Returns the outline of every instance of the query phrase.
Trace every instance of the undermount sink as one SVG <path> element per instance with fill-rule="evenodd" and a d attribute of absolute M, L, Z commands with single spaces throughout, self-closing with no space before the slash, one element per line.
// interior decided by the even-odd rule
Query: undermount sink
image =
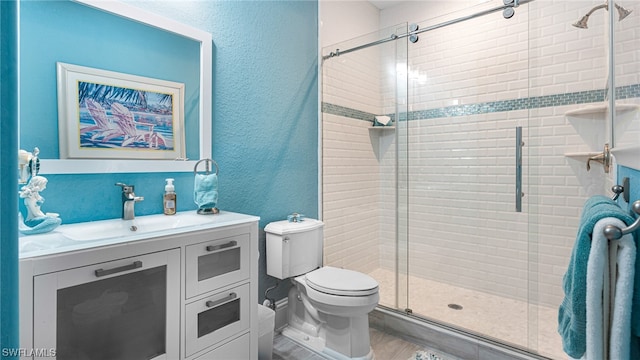
<path fill-rule="evenodd" d="M 199 226 L 212 223 L 214 220 L 214 216 L 199 215 L 194 212 L 184 212 L 169 216 L 163 214 L 142 216 L 136 218 L 132 220 L 113 219 L 73 224 L 66 225 L 59 228 L 59 232 L 63 234 L 68 239 L 76 241 L 90 241 L 131 236 L 142 235 L 152 233 L 170 232 L 172 230 Z"/>

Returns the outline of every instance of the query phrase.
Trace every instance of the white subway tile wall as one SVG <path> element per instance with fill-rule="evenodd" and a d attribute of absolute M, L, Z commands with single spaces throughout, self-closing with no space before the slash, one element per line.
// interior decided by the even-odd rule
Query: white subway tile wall
<path fill-rule="evenodd" d="M 371 148 L 367 128 L 368 122 L 340 117 L 325 113 L 323 125 L 323 220 L 325 224 L 324 237 L 324 264 L 356 270 L 367 273 L 379 267 L 379 231 L 375 225 L 379 215 L 379 193 L 378 162 Z"/>
<path fill-rule="evenodd" d="M 357 110 L 372 114 L 379 114 L 382 110 L 381 94 L 380 90 L 382 85 L 379 76 L 381 47 L 370 47 L 350 54 L 324 60 L 323 67 L 323 102 L 329 104 Z M 340 45 L 344 49 L 359 45 L 353 40 Z M 364 41 L 372 41 L 378 34 L 372 34 L 363 38 Z M 323 55 L 336 50 L 332 48 L 323 49 Z"/>
<path fill-rule="evenodd" d="M 385 266 L 394 267 L 395 242 L 388 239 L 395 239 L 395 173 L 396 165 L 394 133 L 387 130 L 371 131 L 374 116 L 388 114 L 382 110 L 388 102 L 395 102 L 395 96 L 382 96 L 382 89 L 394 85 L 389 82 L 395 80 L 395 67 L 392 72 L 382 66 L 389 56 L 395 57 L 395 43 L 391 42 L 380 46 L 369 48 L 326 60 L 323 67 L 323 220 L 325 224 L 325 241 L 324 256 L 325 264 L 368 273 L 382 266 L 380 261 L 386 261 Z M 340 44 L 341 48 L 345 49 L 379 39 L 379 34 L 372 34 L 357 40 Z M 336 49 L 325 49 L 325 54 Z"/>

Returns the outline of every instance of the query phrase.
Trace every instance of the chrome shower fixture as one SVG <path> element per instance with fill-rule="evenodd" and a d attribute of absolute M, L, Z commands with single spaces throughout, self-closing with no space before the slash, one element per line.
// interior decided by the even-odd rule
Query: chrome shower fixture
<path fill-rule="evenodd" d="M 587 23 L 591 14 L 597 10 L 603 8 L 607 9 L 609 4 L 605 3 L 597 6 L 593 8 L 577 22 L 573 24 L 571 24 L 575 27 L 583 29 L 587 29 L 588 28 Z"/>
<path fill-rule="evenodd" d="M 583 29 L 588 29 L 587 23 L 589 18 L 592 13 L 599 9 L 604 8 L 608 11 L 608 2 L 604 3 L 593 8 L 585 15 L 578 21 L 571 26 Z M 628 10 L 618 4 L 614 3 L 614 5 L 618 12 L 619 16 L 618 20 L 620 21 L 627 17 L 633 10 Z"/>
<path fill-rule="evenodd" d="M 618 20 L 620 21 L 627 17 L 632 11 L 633 10 L 628 10 L 619 5 L 615 3 L 614 2 L 614 6 L 615 6 L 617 10 L 619 15 L 619 19 Z"/>

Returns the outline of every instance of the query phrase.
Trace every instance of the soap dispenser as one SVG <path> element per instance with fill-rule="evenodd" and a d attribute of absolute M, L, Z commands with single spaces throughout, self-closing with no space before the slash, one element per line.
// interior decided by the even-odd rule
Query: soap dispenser
<path fill-rule="evenodd" d="M 176 213 L 177 203 L 177 197 L 175 192 L 175 188 L 173 184 L 174 179 L 168 178 L 166 180 L 165 191 L 163 196 L 163 200 L 164 214 L 167 215 L 173 215 Z"/>

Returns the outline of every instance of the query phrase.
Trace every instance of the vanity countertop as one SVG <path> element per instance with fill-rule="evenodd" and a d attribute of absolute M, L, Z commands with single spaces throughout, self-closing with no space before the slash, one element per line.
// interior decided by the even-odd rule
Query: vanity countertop
<path fill-rule="evenodd" d="M 82 250 L 134 241 L 204 230 L 259 221 L 259 217 L 255 216 L 223 211 L 215 215 L 200 215 L 195 210 L 179 212 L 169 216 L 162 214 L 140 216 L 132 220 L 112 219 L 63 225 L 48 233 L 31 235 L 20 235 L 19 240 L 19 258 L 24 259 L 57 254 L 66 252 Z"/>

